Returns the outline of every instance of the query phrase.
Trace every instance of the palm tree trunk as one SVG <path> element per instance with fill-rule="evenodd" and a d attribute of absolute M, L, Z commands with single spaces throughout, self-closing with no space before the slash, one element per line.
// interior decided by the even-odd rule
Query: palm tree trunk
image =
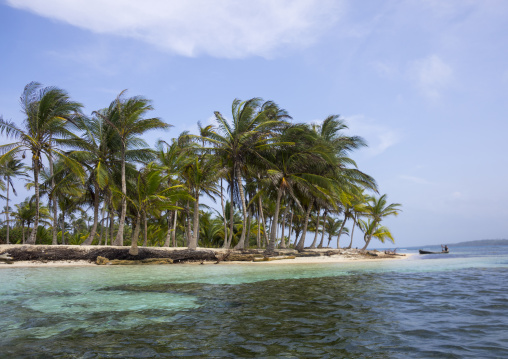
<path fill-rule="evenodd" d="M 259 250 L 260 246 L 261 228 L 261 223 L 259 209 L 258 207 L 257 220 L 257 226 L 256 241 L 256 245 Z"/>
<path fill-rule="evenodd" d="M 186 236 L 186 243 L 187 247 L 189 247 L 192 239 L 191 232 L 190 212 L 190 208 L 189 201 L 187 201 L 186 206 L 186 229 L 187 227 Z"/>
<path fill-rule="evenodd" d="M 224 247 L 224 248 L 229 249 L 232 243 L 234 224 L 234 192 L 233 194 L 234 181 L 232 181 L 231 184 L 230 206 L 230 230 L 228 238 L 228 241 Z"/>
<path fill-rule="evenodd" d="M 327 213 L 326 209 L 325 209 L 323 217 L 323 221 L 322 232 L 320 244 L 319 243 L 318 248 L 323 248 L 324 237 L 325 231 L 325 226 L 327 218 Z"/>
<path fill-rule="evenodd" d="M 103 236 L 104 232 L 104 228 L 105 212 L 105 204 L 104 204 L 101 211 L 101 227 L 99 239 L 99 245 L 103 244 L 102 243 Z M 106 242 L 105 243 L 106 245 Z"/>
<path fill-rule="evenodd" d="M 11 178 L 7 177 L 7 184 L 6 203 L 6 226 L 7 224 L 6 233 L 6 244 L 10 244 L 9 237 L 9 232 L 10 228 L 9 223 L 9 185 L 10 179 Z"/>
<path fill-rule="evenodd" d="M 289 246 L 291 243 L 291 237 L 293 229 L 292 227 L 293 217 L 293 211 L 291 211 L 290 223 L 289 226 L 288 243 Z"/>
<path fill-rule="evenodd" d="M 138 247 L 137 242 L 139 237 L 140 227 L 140 215 L 138 212 L 136 219 L 136 226 L 133 235 L 131 243 L 131 246 L 129 250 L 129 254 L 132 255 L 138 255 Z"/>
<path fill-rule="evenodd" d="M 25 244 L 25 230 L 24 221 L 22 221 L 22 244 Z"/>
<path fill-rule="evenodd" d="M 239 165 L 236 168 L 236 176 L 238 184 L 242 207 L 243 222 L 241 235 L 240 239 L 238 243 L 235 247 L 234 249 L 244 249 L 245 245 L 244 244 L 246 232 L 246 221 L 247 217 L 246 204 L 245 197 L 243 189 L 241 174 Z"/>
<path fill-rule="evenodd" d="M 266 251 L 267 254 L 271 254 L 274 252 L 276 241 L 276 234 L 277 230 L 279 213 L 280 209 L 280 204 L 282 196 L 282 191 L 280 188 L 277 193 L 277 198 L 276 203 L 273 220 L 272 223 L 270 235 L 270 240 L 267 248 Z"/>
<path fill-rule="evenodd" d="M 57 204 L 55 198 L 54 191 L 56 186 L 54 176 L 53 178 L 54 172 L 53 157 L 51 152 L 49 152 L 48 156 L 51 181 L 51 191 L 52 191 L 51 195 L 50 200 L 52 204 L 53 217 L 52 236 L 52 245 L 56 245 L 58 244 L 57 235 Z M 51 137 L 50 135 L 50 139 L 51 141 Z"/>
<path fill-rule="evenodd" d="M 110 225 L 109 210 L 108 213 L 107 212 L 105 221 L 106 219 L 105 225 L 106 223 L 105 232 L 105 236 L 104 245 L 107 246 L 108 244 L 108 238 L 110 230 L 110 228 L 109 230 Z"/>
<path fill-rule="evenodd" d="M 258 196 L 258 199 L 262 224 L 263 226 L 263 234 L 266 244 L 268 244 L 269 243 L 268 236 L 266 228 L 267 228 L 263 211 L 261 196 Z"/>
<path fill-rule="evenodd" d="M 286 205 L 286 208 L 285 208 L 282 220 L 282 229 L 280 247 L 281 249 L 285 249 L 286 248 L 286 244 L 284 236 L 285 232 L 285 226 L 287 214 L 289 209 L 289 205 Z"/>
<path fill-rule="evenodd" d="M 62 212 L 62 233 L 61 244 L 64 245 L 65 243 L 65 236 L 64 238 L 65 232 L 65 214 L 63 210 Z"/>
<path fill-rule="evenodd" d="M 110 202 L 109 209 L 109 221 L 110 239 L 110 245 L 113 246 L 114 244 L 113 238 L 114 230 L 114 212 L 112 206 L 112 205 Z"/>
<path fill-rule="evenodd" d="M 224 231 L 224 239 L 223 248 L 229 248 L 228 243 L 228 236 L 227 225 L 225 209 L 224 203 L 223 188 L 223 180 L 221 177 L 221 185 L 220 183 L 221 189 L 221 206 L 223 219 Z"/>
<path fill-rule="evenodd" d="M 36 242 L 36 238 L 39 220 L 39 208 L 40 202 L 39 179 L 39 162 L 38 157 L 33 159 L 34 182 L 35 188 L 35 211 L 34 224 L 31 235 L 26 244 L 34 245 Z"/>
<path fill-rule="evenodd" d="M 315 227 L 315 234 L 314 239 L 310 247 L 311 249 L 315 249 L 316 248 L 316 244 L 319 232 L 320 214 L 320 209 L 319 207 L 317 214 L 316 222 Z"/>
<path fill-rule="evenodd" d="M 95 190 L 94 197 L 94 220 L 92 228 L 89 236 L 86 241 L 83 242 L 82 245 L 90 245 L 92 244 L 96 234 L 98 222 L 99 214 L 99 201 L 98 184 L 94 183 Z"/>
<path fill-rule="evenodd" d="M 346 221 L 348 218 L 349 217 L 345 216 L 342 224 L 338 233 L 337 242 L 337 249 L 340 249 L 339 243 L 342 232 L 345 225 Z M 351 244 L 349 247 L 350 248 Z"/>
<path fill-rule="evenodd" d="M 147 220 L 146 211 L 143 211 L 143 215 L 144 229 L 144 236 L 143 245 L 141 246 L 146 247 L 147 245 Z"/>
<path fill-rule="evenodd" d="M 125 145 L 122 141 L 121 161 L 122 165 L 121 166 L 121 174 L 122 196 L 121 209 L 121 213 L 117 235 L 115 240 L 114 245 L 123 246 L 124 227 L 125 223 L 126 211 L 127 207 L 126 198 L 126 185 L 125 162 Z"/>
<path fill-rule="evenodd" d="M 366 241 L 364 242 L 366 242 L 364 246 L 361 250 L 366 250 L 366 249 L 370 243 L 372 236 L 373 235 L 368 235 Z"/>
<path fill-rule="evenodd" d="M 175 209 L 174 217 L 172 233 L 172 245 L 173 247 L 177 247 L 176 238 L 177 220 L 178 211 L 176 210 Z M 178 201 L 177 204 L 178 206 Z"/>
<path fill-rule="evenodd" d="M 248 248 L 249 248 L 250 242 L 250 237 L 252 214 L 250 207 L 249 206 L 247 213 L 248 211 L 247 224 L 247 230 L 246 234 L 245 247 Z"/>
<path fill-rule="evenodd" d="M 172 223 L 172 214 L 177 211 L 172 211 L 168 210 L 167 213 L 167 217 L 168 229 L 165 241 L 163 245 L 163 247 L 169 247 L 170 243 L 171 235 Z"/>
<path fill-rule="evenodd" d="M 356 217 L 357 219 L 356 213 L 353 218 L 353 227 L 351 233 L 351 238 L 349 246 L 348 245 L 347 249 L 350 249 L 352 246 L 354 230 L 356 225 Z"/>
<path fill-rule="evenodd" d="M 194 206 L 193 223 L 193 235 L 188 247 L 190 249 L 195 249 L 197 248 L 198 240 L 198 236 L 199 216 L 199 194 L 196 194 L 195 202 Z"/>
<path fill-rule="evenodd" d="M 332 235 L 330 232 L 329 234 L 327 247 L 330 247 L 330 243 L 332 239 Z"/>
<path fill-rule="evenodd" d="M 302 234 L 302 235 L 295 249 L 296 249 L 299 251 L 303 250 L 304 248 L 305 239 L 308 225 L 310 215 L 310 211 L 311 212 L 314 200 L 312 199 L 309 205 L 308 209 L 306 213 L 303 231 Z"/>

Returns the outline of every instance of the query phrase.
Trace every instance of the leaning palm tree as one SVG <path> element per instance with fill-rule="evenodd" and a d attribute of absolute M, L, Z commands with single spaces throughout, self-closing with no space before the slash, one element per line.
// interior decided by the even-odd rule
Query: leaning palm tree
<path fill-rule="evenodd" d="M 0 176 L 2 176 L 5 181 L 6 185 L 6 212 L 5 210 L 6 218 L 6 243 L 10 245 L 9 234 L 10 227 L 9 208 L 9 193 L 11 188 L 14 195 L 18 195 L 14 186 L 13 179 L 15 177 L 22 177 L 27 178 L 29 177 L 27 173 L 28 169 L 22 162 L 22 161 L 12 156 L 0 169 Z"/>
<path fill-rule="evenodd" d="M 127 207 L 127 189 L 125 169 L 126 163 L 126 154 L 129 149 L 139 148 L 146 145 L 145 141 L 138 137 L 150 130 L 170 128 L 170 125 L 162 121 L 158 118 L 143 118 L 147 113 L 153 109 L 151 101 L 140 96 L 135 96 L 124 100 L 123 96 L 126 91 L 124 89 L 110 105 L 105 115 L 100 112 L 94 112 L 112 127 L 118 134 L 120 141 L 121 181 L 121 211 L 119 223 L 119 227 L 114 244 L 122 246 L 123 244 L 125 219 Z"/>
<path fill-rule="evenodd" d="M 378 198 L 372 197 L 369 198 L 368 203 L 365 207 L 367 215 L 371 219 L 368 223 L 368 226 L 363 224 L 363 228 L 366 229 L 365 245 L 361 250 L 365 250 L 368 246 L 373 236 L 374 236 L 380 239 L 382 238 L 379 236 L 375 236 L 376 231 L 387 232 L 384 227 L 380 230 L 379 224 L 382 220 L 384 218 L 392 215 L 396 216 L 400 213 L 401 209 L 400 210 L 401 204 L 395 203 L 387 204 L 387 198 L 385 194 Z M 383 238 L 387 237 L 393 240 L 390 233 L 390 237 L 386 234 Z"/>
<path fill-rule="evenodd" d="M 67 166 L 77 173 L 83 176 L 83 171 L 79 165 L 57 148 L 63 145 L 68 145 L 75 136 L 69 129 L 69 124 L 82 106 L 81 104 L 70 100 L 69 96 L 66 91 L 55 87 L 42 87 L 39 83 L 33 82 L 26 86 L 21 97 L 22 110 L 25 116 L 22 129 L 14 123 L 0 118 L 0 132 L 16 139 L 16 142 L 0 146 L 0 151 L 4 153 L 0 160 L 0 164 L 16 153 L 23 152 L 23 159 L 27 150 L 33 154 L 31 159 L 34 178 L 35 192 L 35 205 L 34 228 L 27 243 L 31 245 L 35 243 L 39 218 L 40 199 L 39 194 L 39 174 L 42 167 L 42 156 L 46 155 L 49 159 L 51 172 L 53 156 L 57 156 L 66 162 Z M 56 228 L 55 217 L 53 227 Z"/>
<path fill-rule="evenodd" d="M 384 226 L 382 226 L 377 222 L 373 219 L 369 219 L 368 221 L 359 220 L 359 225 L 360 229 L 364 232 L 364 237 L 365 245 L 361 250 L 365 250 L 373 237 L 378 239 L 381 243 L 385 243 L 385 240 L 388 239 L 394 244 L 394 239 L 392 234 L 388 228 Z"/>

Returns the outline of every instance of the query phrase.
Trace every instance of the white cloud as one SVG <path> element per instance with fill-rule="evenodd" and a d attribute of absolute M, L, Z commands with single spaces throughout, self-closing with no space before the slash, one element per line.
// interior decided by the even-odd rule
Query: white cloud
<path fill-rule="evenodd" d="M 433 183 L 423 178 L 418 177 L 414 176 L 405 175 L 401 175 L 400 178 L 414 183 L 416 184 L 429 185 L 433 184 Z"/>
<path fill-rule="evenodd" d="M 111 34 L 138 39 L 183 56 L 195 56 L 203 54 L 224 58 L 240 58 L 250 56 L 259 56 L 270 57 L 286 47 L 303 47 L 315 42 L 324 31 L 341 17 L 344 10 L 343 0 L 251 0 L 247 1 L 229 0 L 143 0 L 7 0 L 8 4 L 14 7 L 31 11 L 39 15 L 57 20 L 98 33 Z"/>
<path fill-rule="evenodd" d="M 410 66 L 410 75 L 424 94 L 430 98 L 433 99 L 440 97 L 442 90 L 450 83 L 453 72 L 452 68 L 447 64 L 437 55 L 430 55 L 428 57 L 414 61 Z"/>
<path fill-rule="evenodd" d="M 364 150 L 369 156 L 375 156 L 379 155 L 391 147 L 399 143 L 402 138 L 402 134 L 397 130 L 388 127 L 379 123 L 375 120 L 366 118 L 362 115 L 356 115 L 347 117 L 346 116 L 347 124 L 352 134 L 362 136 L 367 142 L 369 146 L 368 148 Z"/>

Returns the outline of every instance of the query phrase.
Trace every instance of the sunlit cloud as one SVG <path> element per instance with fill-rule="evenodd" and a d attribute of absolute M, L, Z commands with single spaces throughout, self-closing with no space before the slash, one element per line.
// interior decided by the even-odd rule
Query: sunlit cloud
<path fill-rule="evenodd" d="M 449 84 L 452 78 L 453 71 L 451 67 L 446 63 L 437 55 L 431 55 L 425 58 L 417 60 L 411 63 L 409 70 L 409 74 L 423 94 L 432 99 L 436 99 L 440 97 L 441 93 Z"/>
<path fill-rule="evenodd" d="M 164 50 L 180 55 L 193 57 L 202 54 L 223 58 L 241 58 L 251 56 L 272 57 L 279 51 L 288 48 L 305 47 L 315 42 L 326 30 L 340 19 L 344 11 L 344 0 L 252 0 L 248 1 L 222 0 L 211 1 L 207 0 L 147 0 L 143 1 L 133 0 L 7 0 L 8 5 L 30 11 L 39 15 L 67 23 L 96 33 L 117 35 L 137 39 L 154 45 Z"/>
<path fill-rule="evenodd" d="M 377 156 L 399 143 L 403 137 L 401 131 L 389 127 L 380 123 L 376 120 L 367 118 L 362 115 L 356 115 L 347 117 L 346 116 L 347 124 L 350 130 L 350 135 L 358 135 L 363 137 L 368 143 L 368 147 L 364 151 L 370 156 Z"/>

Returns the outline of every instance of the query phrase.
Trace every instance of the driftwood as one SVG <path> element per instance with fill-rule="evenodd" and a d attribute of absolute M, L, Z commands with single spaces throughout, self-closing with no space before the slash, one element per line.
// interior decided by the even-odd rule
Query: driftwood
<path fill-rule="evenodd" d="M 294 259 L 297 257 L 294 255 L 290 256 L 284 256 L 266 257 L 260 257 L 262 258 L 257 257 L 253 259 L 254 262 L 273 261 L 277 260 L 290 259 Z"/>
<path fill-rule="evenodd" d="M 263 255 L 261 254 L 241 254 L 233 253 L 229 255 L 226 260 L 229 261 L 252 261 L 256 259 L 257 258 L 263 258 Z"/>
<path fill-rule="evenodd" d="M 172 264 L 173 260 L 170 258 L 152 258 L 140 260 L 117 260 L 119 259 L 110 260 L 104 257 L 98 256 L 96 262 L 99 265 L 153 265 L 168 264 Z"/>
<path fill-rule="evenodd" d="M 11 264 L 13 263 L 12 259 L 14 259 L 7 253 L 2 253 L 4 254 L 0 254 L 0 262 L 5 262 L 3 263 Z"/>
<path fill-rule="evenodd" d="M 219 264 L 222 261 L 227 260 L 227 258 L 231 255 L 231 251 L 229 249 L 226 253 L 218 254 L 220 253 L 215 254 L 215 257 L 217 260 L 215 264 Z"/>

